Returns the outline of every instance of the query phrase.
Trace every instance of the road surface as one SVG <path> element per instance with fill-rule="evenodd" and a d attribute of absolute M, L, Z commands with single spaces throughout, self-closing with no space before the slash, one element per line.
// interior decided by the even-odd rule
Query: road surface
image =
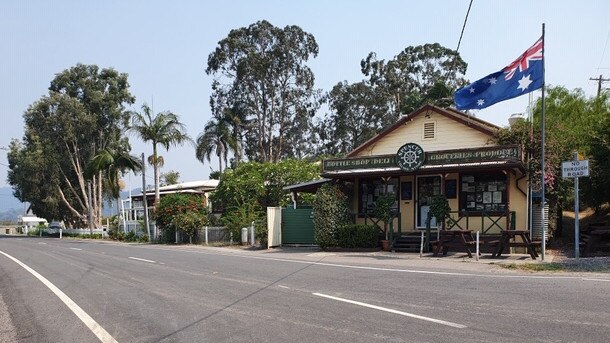
<path fill-rule="evenodd" d="M 347 256 L 310 251 L 284 252 L 254 252 L 231 249 L 128 244 L 105 242 L 0 236 L 0 341 L 37 342 L 387 342 L 606 342 L 610 336 L 610 274 L 536 274 L 511 271 L 480 263 L 462 263 L 440 259 L 405 259 L 402 255 L 361 253 Z"/>

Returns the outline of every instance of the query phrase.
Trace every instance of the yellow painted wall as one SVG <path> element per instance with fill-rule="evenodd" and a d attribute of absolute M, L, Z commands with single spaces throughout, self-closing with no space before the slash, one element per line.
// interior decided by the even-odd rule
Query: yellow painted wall
<path fill-rule="evenodd" d="M 509 198 L 511 211 L 515 211 L 516 215 L 515 228 L 518 230 L 528 230 L 527 221 L 527 196 L 520 191 L 517 187 L 517 181 L 519 188 L 525 193 L 527 193 L 527 178 L 523 178 L 518 181 L 516 180 L 522 175 L 519 173 L 516 175 L 510 174 L 511 182 L 510 196 Z"/>
<path fill-rule="evenodd" d="M 479 147 L 489 145 L 490 136 L 447 117 L 432 111 L 428 111 L 430 118 L 426 118 L 425 114 L 420 114 L 411 121 L 397 128 L 375 143 L 360 152 L 355 156 L 363 156 L 393 154 L 403 145 L 409 142 L 416 143 L 422 147 L 424 151 L 432 151 L 465 148 Z M 423 128 L 424 122 L 436 121 L 436 137 L 433 139 L 423 139 Z"/>

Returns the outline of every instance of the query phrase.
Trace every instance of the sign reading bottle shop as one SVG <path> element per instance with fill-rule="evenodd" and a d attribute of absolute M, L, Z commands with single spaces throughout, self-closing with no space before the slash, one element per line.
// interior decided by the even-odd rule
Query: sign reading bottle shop
<path fill-rule="evenodd" d="M 423 165 L 440 165 L 470 163 L 501 161 L 521 161 L 521 150 L 519 146 L 499 146 L 468 149 L 460 149 L 428 152 L 424 152 L 420 146 L 414 143 L 408 143 L 399 148 L 396 154 L 361 157 L 341 159 L 334 159 L 324 160 L 323 165 L 324 171 L 332 171 L 362 169 L 373 169 L 393 167 L 398 167 L 405 171 L 410 172 L 418 169 Z"/>

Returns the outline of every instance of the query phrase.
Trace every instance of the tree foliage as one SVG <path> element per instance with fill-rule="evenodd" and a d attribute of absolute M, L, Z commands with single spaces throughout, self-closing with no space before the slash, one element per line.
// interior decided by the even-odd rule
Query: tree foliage
<path fill-rule="evenodd" d="M 214 207 L 222 208 L 228 211 L 232 209 L 241 207 L 245 204 L 251 204 L 256 210 L 261 211 L 270 206 L 283 206 L 291 202 L 289 195 L 282 187 L 319 178 L 320 167 L 314 163 L 298 160 L 285 160 L 275 164 L 271 163 L 249 162 L 240 164 L 234 169 L 226 169 L 220 179 L 220 183 L 211 196 L 211 200 Z"/>
<path fill-rule="evenodd" d="M 569 90 L 563 87 L 549 87 L 547 91 L 545 106 L 545 193 L 553 215 L 557 207 L 563 208 L 571 206 L 573 202 L 573 186 L 571 180 L 561 178 L 561 162 L 573 159 L 573 152 L 577 151 L 591 159 L 591 178 L 582 178 L 583 202 L 588 205 L 598 206 L 610 200 L 610 192 L 606 192 L 610 173 L 604 166 L 609 166 L 608 158 L 610 150 L 608 143 L 610 135 L 610 105 L 607 92 L 596 98 L 587 97 L 581 89 Z M 525 155 L 530 157 L 528 175 L 535 191 L 540 190 L 542 175 L 540 170 L 541 164 L 541 99 L 534 108 L 534 122 L 520 121 L 510 127 L 499 131 L 495 139 L 500 144 L 518 144 L 522 146 Z"/>
<path fill-rule="evenodd" d="M 219 170 L 222 174 L 223 166 L 223 160 L 227 164 L 229 150 L 237 151 L 237 144 L 235 141 L 225 120 L 221 118 L 212 118 L 205 126 L 203 131 L 196 140 L 196 146 L 195 153 L 198 160 L 204 163 L 204 160 L 211 161 L 211 156 L 214 155 L 218 157 L 219 163 Z"/>
<path fill-rule="evenodd" d="M 155 193 L 155 205 L 159 202 L 160 197 L 159 193 L 160 179 L 160 168 L 163 164 L 163 159 L 158 153 L 158 147 L 159 145 L 168 150 L 172 147 L 191 141 L 190 137 L 186 134 L 186 128 L 177 115 L 168 111 L 158 113 L 153 116 L 152 110 L 148 105 L 143 104 L 141 113 L 134 113 L 131 129 L 145 142 L 151 142 L 153 149 L 153 153 L 149 158 L 149 163 L 154 167 Z"/>
<path fill-rule="evenodd" d="M 162 172 L 160 177 L 161 181 L 161 185 L 163 186 L 172 185 L 179 183 L 180 174 L 178 171 L 170 170 L 170 171 L 163 173 Z"/>
<path fill-rule="evenodd" d="M 466 71 L 467 65 L 462 59 L 457 51 L 444 47 L 438 43 L 415 46 L 410 46 L 388 61 L 377 59 L 376 53 L 372 52 L 361 62 L 361 72 L 368 77 L 368 84 L 372 86 L 376 92 L 383 95 L 392 115 L 389 122 L 395 121 L 400 114 L 407 114 L 427 103 L 435 104 L 441 107 L 450 106 L 453 102 L 452 93 L 466 83 L 463 77 Z"/>
<path fill-rule="evenodd" d="M 344 81 L 335 85 L 328 95 L 328 103 L 331 111 L 318 125 L 318 134 L 321 146 L 319 148 L 321 153 L 331 155 L 337 155 L 351 151 L 373 137 L 384 126 L 388 112 L 388 106 L 381 94 L 377 92 L 365 82 L 350 84 Z"/>
<path fill-rule="evenodd" d="M 57 74 L 50 84 L 49 93 L 28 107 L 24 114 L 25 134 L 21 141 L 13 141 L 9 155 L 9 182 L 13 187 L 16 197 L 25 202 L 30 202 L 35 213 L 41 216 L 62 220 L 69 224 L 83 226 L 90 211 L 94 222 L 97 226 L 101 217 L 103 187 L 102 172 L 92 175 L 89 180 L 85 176 L 86 164 L 101 150 L 111 147 L 119 147 L 124 150 L 129 150 L 129 144 L 123 134 L 131 116 L 125 108 L 136 100 L 130 93 L 126 74 L 122 74 L 111 68 L 101 69 L 94 65 L 79 64 Z M 92 195 L 90 200 L 87 190 L 87 181 L 92 181 Z"/>
<path fill-rule="evenodd" d="M 388 61 L 378 59 L 374 51 L 361 61 L 361 71 L 367 79 L 351 84 L 344 81 L 337 84 L 327 95 L 330 112 L 321 120 L 315 133 L 319 141 L 318 152 L 323 154 L 338 155 L 347 153 L 365 142 L 385 127 L 395 122 L 401 114 L 407 114 L 426 104 L 431 104 L 443 107 L 452 105 L 454 91 L 466 83 L 463 77 L 467 66 L 456 51 L 444 47 L 437 43 L 417 46 L 410 46 Z"/>
<path fill-rule="evenodd" d="M 314 37 L 297 26 L 276 27 L 264 20 L 242 28 L 231 30 L 226 38 L 222 39 L 213 53 L 209 54 L 206 72 L 215 76 L 212 87 L 211 106 L 217 118 L 229 117 L 235 139 L 240 139 L 243 133 L 244 144 L 237 145 L 245 147 L 245 153 L 250 160 L 262 162 L 275 162 L 288 157 L 300 157 L 302 148 L 307 144 L 311 123 L 311 119 L 319 106 L 319 92 L 314 89 L 314 74 L 306 64 L 309 59 L 318 55 L 318 46 Z M 242 155 L 240 150 L 235 155 Z"/>
<path fill-rule="evenodd" d="M 180 230 L 180 227 L 175 225 L 179 222 L 174 219 L 181 214 L 192 213 L 196 213 L 202 216 L 207 216 L 207 209 L 204 197 L 188 194 L 182 194 L 178 193 L 165 196 L 161 199 L 154 211 L 154 219 L 161 230 Z"/>

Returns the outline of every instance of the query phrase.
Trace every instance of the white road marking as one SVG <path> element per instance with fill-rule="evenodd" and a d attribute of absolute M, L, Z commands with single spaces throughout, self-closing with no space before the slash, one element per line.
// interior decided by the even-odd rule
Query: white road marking
<path fill-rule="evenodd" d="M 45 245 L 48 243 L 42 242 L 38 242 L 38 244 L 42 244 Z"/>
<path fill-rule="evenodd" d="M 79 248 L 75 248 L 71 247 L 70 249 L 80 251 L 81 251 L 83 250 Z"/>
<path fill-rule="evenodd" d="M 283 285 L 278 285 L 278 287 L 286 289 L 290 289 L 291 288 Z"/>
<path fill-rule="evenodd" d="M 111 335 L 64 293 L 58 288 L 44 277 L 28 266 L 10 255 L 0 251 L 1 254 L 12 260 L 38 279 L 46 286 L 76 315 L 98 338 L 102 343 L 118 343 Z"/>
<path fill-rule="evenodd" d="M 550 275 L 546 276 L 538 275 L 508 275 L 484 274 L 457 272 L 446 272 L 432 271 L 413 269 L 386 268 L 366 266 L 360 266 L 332 263 L 327 263 L 311 261 L 297 260 L 279 258 L 256 256 L 252 256 L 244 255 L 238 252 L 232 253 L 205 251 L 199 251 L 176 248 L 171 249 L 167 248 L 146 246 L 136 246 L 141 249 L 151 249 L 167 251 L 176 251 L 209 255 L 233 257 L 240 258 L 274 261 L 290 263 L 314 265 L 334 267 L 350 269 L 358 269 L 397 272 L 402 273 L 425 274 L 437 275 L 456 276 L 492 278 L 527 279 L 544 279 L 555 280 L 559 279 L 568 280 L 590 280 L 581 276 L 570 276 Z"/>
<path fill-rule="evenodd" d="M 597 281 L 606 282 L 610 282 L 610 279 L 602 279 L 588 278 L 584 278 L 581 280 L 586 281 Z"/>
<path fill-rule="evenodd" d="M 464 325 L 446 321 L 428 317 L 418 315 L 396 310 L 392 309 L 369 304 L 352 300 L 336 297 L 319 293 L 312 293 L 313 295 L 356 305 L 387 312 L 408 317 L 422 320 L 444 325 L 462 329 L 468 327 Z"/>
<path fill-rule="evenodd" d="M 146 262 L 151 263 L 156 263 L 156 261 L 150 260 L 134 257 L 127 257 L 130 259 Z"/>

